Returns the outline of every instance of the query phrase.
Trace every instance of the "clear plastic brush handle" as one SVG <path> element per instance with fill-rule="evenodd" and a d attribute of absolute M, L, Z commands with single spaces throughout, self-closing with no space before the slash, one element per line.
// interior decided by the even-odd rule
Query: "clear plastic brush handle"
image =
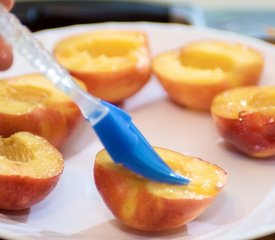
<path fill-rule="evenodd" d="M 93 126 L 99 121 L 108 113 L 109 109 L 100 103 L 100 100 L 88 94 L 77 85 L 68 72 L 57 63 L 55 59 L 32 34 L 26 27 L 24 27 L 14 15 L 8 12 L 6 8 L 0 3 L 0 34 L 6 41 L 12 45 L 14 49 L 26 59 L 48 79 L 52 81 L 56 87 L 69 95 L 79 107 L 83 115 Z"/>

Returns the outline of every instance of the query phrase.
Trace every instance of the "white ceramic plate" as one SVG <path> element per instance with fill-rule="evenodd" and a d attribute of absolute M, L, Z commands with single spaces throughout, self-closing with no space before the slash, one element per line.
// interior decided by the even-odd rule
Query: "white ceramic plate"
<path fill-rule="evenodd" d="M 179 229 L 162 235 L 150 235 L 151 239 L 179 239 L 183 240 L 204 239 L 242 239 L 258 237 L 275 232 L 275 159 L 264 161 L 254 160 L 226 149 L 213 124 L 210 114 L 191 111 L 177 106 L 168 100 L 166 93 L 153 76 L 148 85 L 141 91 L 126 102 L 125 109 L 131 113 L 134 122 L 153 145 L 166 147 L 185 154 L 199 157 L 219 165 L 227 171 L 229 175 L 227 185 L 210 208 L 194 221 Z M 101 199 L 95 187 L 93 180 L 93 162 L 95 154 L 102 147 L 94 133 L 84 121 L 62 149 L 65 160 L 65 170 L 57 186 L 47 199 L 28 210 L 14 213 L 0 211 L 0 236 L 15 239 L 34 239 L 38 237 L 48 239 L 71 237 L 77 239 L 147 239 L 148 235 L 126 229 L 116 221 Z M 58 39 L 65 36 L 90 30 L 108 28 L 141 29 L 148 33 L 153 54 L 178 47 L 188 42 L 198 39 L 218 39 L 238 41 L 254 46 L 264 53 L 266 60 L 266 65 L 261 84 L 272 84 L 275 79 L 275 47 L 258 40 L 231 33 L 172 24 L 136 23 L 105 23 L 101 24 L 75 26 L 43 31 L 35 34 L 50 51 Z M 9 72 L 1 73 L 1 77 L 8 76 L 13 76 L 25 73 L 36 72 L 22 58 L 16 55 L 14 67 Z"/>

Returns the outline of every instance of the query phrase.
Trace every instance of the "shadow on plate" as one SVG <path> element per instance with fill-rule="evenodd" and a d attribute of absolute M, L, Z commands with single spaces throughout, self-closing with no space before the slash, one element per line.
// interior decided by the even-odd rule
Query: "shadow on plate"
<path fill-rule="evenodd" d="M 243 207 L 236 199 L 225 192 L 221 192 L 216 198 L 210 207 L 195 220 L 196 222 L 213 224 L 218 226 L 228 224 L 234 222 L 240 218 L 240 213 L 243 213 L 242 209 Z"/>
<path fill-rule="evenodd" d="M 186 226 L 181 227 L 176 229 L 158 233 L 145 232 L 132 229 L 124 225 L 117 220 L 115 219 L 106 222 L 98 225 L 94 227 L 90 228 L 78 233 L 75 237 L 88 236 L 95 236 L 99 239 L 132 239 L 135 237 L 139 239 L 144 239 L 153 238 L 157 239 L 161 237 L 163 239 L 172 239 L 187 234 L 187 230 Z M 124 237 L 121 236 L 123 235 Z"/>
<path fill-rule="evenodd" d="M 0 214 L 1 214 L 5 215 L 7 219 L 11 219 L 11 220 L 20 222 L 24 223 L 22 222 L 27 222 L 27 221 L 29 217 L 30 212 L 30 208 L 26 209 L 13 211 L 9 210 L 0 210 Z M 1 219 L 1 215 L 0 217 Z"/>

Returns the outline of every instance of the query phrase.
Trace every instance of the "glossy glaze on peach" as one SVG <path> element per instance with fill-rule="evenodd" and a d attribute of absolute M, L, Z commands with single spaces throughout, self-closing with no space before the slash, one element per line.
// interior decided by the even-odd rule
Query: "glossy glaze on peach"
<path fill-rule="evenodd" d="M 103 150 L 97 154 L 94 169 L 95 184 L 104 201 L 115 217 L 128 226 L 139 230 L 157 232 L 177 228 L 191 221 L 203 212 L 213 201 L 215 197 L 225 184 L 227 174 L 219 167 L 210 163 L 197 158 L 185 156 L 181 154 L 162 148 L 156 148 L 157 151 L 167 164 L 174 170 L 190 179 L 191 183 L 187 185 L 174 185 L 154 182 L 137 175 L 120 165 L 115 164 L 110 158 L 105 150 Z"/>
<path fill-rule="evenodd" d="M 214 100 L 211 108 L 212 116 L 219 131 L 224 140 L 234 146 L 242 152 L 250 156 L 261 158 L 264 157 L 269 157 L 275 155 L 275 88 L 270 86 L 262 87 L 264 86 L 256 86 L 252 87 L 244 87 L 224 92 L 218 95 Z"/>

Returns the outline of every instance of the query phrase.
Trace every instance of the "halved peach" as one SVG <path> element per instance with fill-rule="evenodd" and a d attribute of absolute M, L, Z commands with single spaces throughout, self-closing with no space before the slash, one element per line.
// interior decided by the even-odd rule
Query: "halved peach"
<path fill-rule="evenodd" d="M 175 185 L 156 182 L 146 179 L 130 171 L 119 164 L 115 164 L 111 159 L 105 150 L 100 151 L 96 156 L 94 171 L 95 184 L 104 201 L 114 216 L 126 225 L 137 230 L 156 232 L 177 228 L 191 221 L 201 214 L 213 201 L 216 196 L 225 184 L 227 175 L 225 171 L 219 167 L 206 161 L 194 157 L 186 156 L 170 150 L 162 148 L 155 148 L 166 163 L 175 171 L 190 179 L 191 183 L 187 185 Z"/>
<path fill-rule="evenodd" d="M 80 111 L 76 104 L 65 94 L 59 90 L 49 81 L 39 74 L 31 74 L 27 75 L 22 75 L 12 78 L 4 79 L 0 81 L 0 135 L 6 137 L 11 135 L 16 132 L 23 131 L 28 131 L 45 138 L 52 144 L 57 147 L 60 147 L 66 140 L 77 124 L 81 117 Z"/>
<path fill-rule="evenodd" d="M 64 167 L 64 162 L 62 157 L 58 150 L 42 137 L 34 135 L 28 132 L 19 132 L 7 138 L 0 137 L 0 209 L 11 210 L 18 210 L 28 208 L 45 199 L 55 187 L 60 177 Z"/>
<path fill-rule="evenodd" d="M 95 96 L 107 101 L 114 103 L 118 103 L 133 95 L 143 87 L 149 81 L 151 74 L 151 62 L 149 45 L 146 32 L 141 31 L 119 30 L 110 30 L 106 30 L 87 32 L 82 34 L 70 36 L 58 42 L 54 49 L 54 54 L 60 64 L 64 66 L 72 75 L 81 80 L 86 84 L 88 92 Z"/>
<path fill-rule="evenodd" d="M 275 154 L 275 87 L 267 86 L 250 86 L 248 87 L 242 87 L 226 91 L 220 94 L 215 97 L 211 109 L 212 115 L 215 123 L 223 139 L 247 155 L 260 158 L 274 156 Z"/>
<path fill-rule="evenodd" d="M 254 85 L 258 84 L 263 70 L 264 62 L 263 55 L 257 50 L 244 44 L 222 41 L 203 40 L 190 43 L 176 50 L 167 51 L 154 57 L 153 62 L 153 70 L 162 85 L 172 100 L 180 104 L 192 109 L 205 111 L 209 111 L 214 96 L 223 91 L 232 88 L 245 85 Z"/>

